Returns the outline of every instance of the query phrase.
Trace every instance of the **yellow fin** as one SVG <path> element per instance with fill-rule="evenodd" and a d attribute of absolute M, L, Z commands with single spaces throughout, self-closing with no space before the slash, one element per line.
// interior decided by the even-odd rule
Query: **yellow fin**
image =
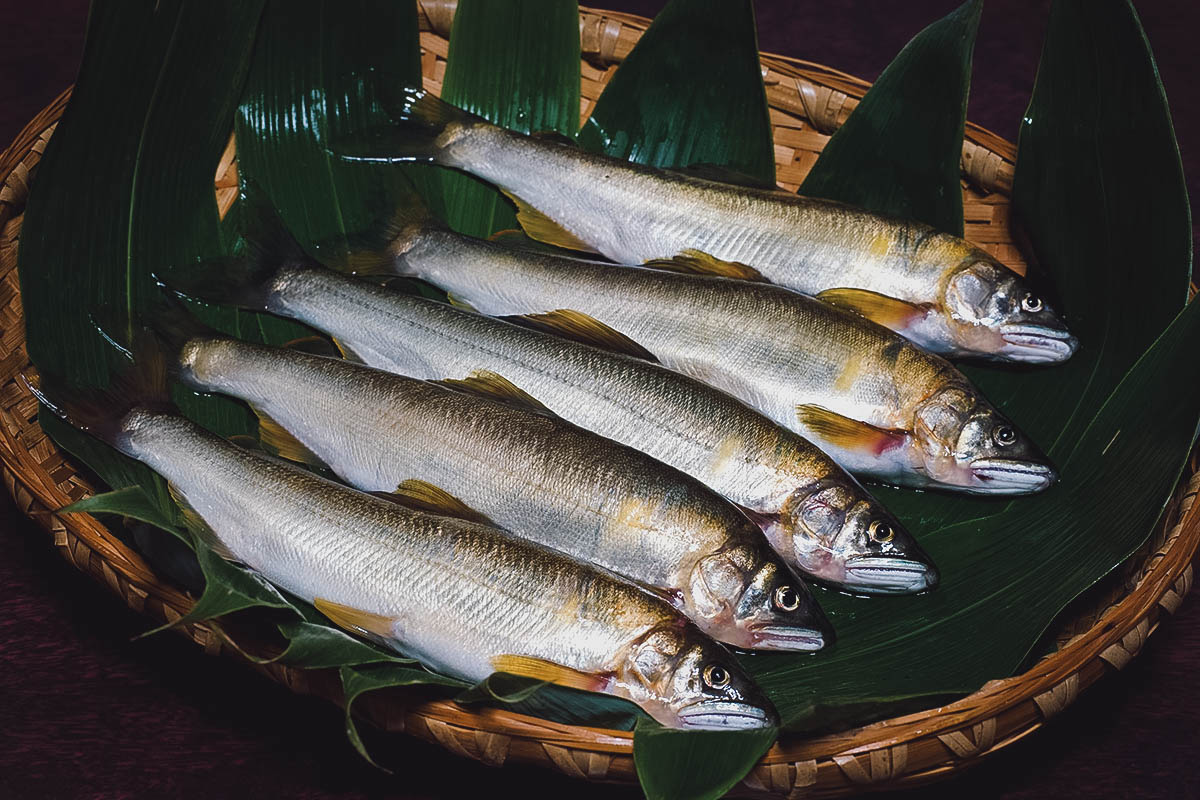
<path fill-rule="evenodd" d="M 723 277 L 742 280 L 763 282 L 767 280 L 754 268 L 742 263 L 722 260 L 696 249 L 686 249 L 672 259 L 656 259 L 645 262 L 644 266 L 664 270 L 692 274 Z"/>
<path fill-rule="evenodd" d="M 473 305 L 453 293 L 447 293 L 447 300 L 451 306 L 469 311 L 476 312 L 477 310 Z"/>
<path fill-rule="evenodd" d="M 217 555 L 225 560 L 234 561 L 238 560 L 231 550 L 219 539 L 213 530 L 183 496 L 175 484 L 168 482 L 168 491 L 172 499 L 180 509 L 182 520 L 185 526 L 194 536 L 202 541 Z"/>
<path fill-rule="evenodd" d="M 596 253 L 595 249 L 520 198 L 505 191 L 506 196 L 517 205 L 517 219 L 522 228 L 531 239 L 567 249 Z"/>
<path fill-rule="evenodd" d="M 864 452 L 878 456 L 889 450 L 903 445 L 908 435 L 902 431 L 883 429 L 861 421 L 851 419 L 816 405 L 799 405 L 796 410 L 801 424 L 823 440 L 843 449 Z"/>
<path fill-rule="evenodd" d="M 520 409 L 549 416 L 555 416 L 547 407 L 502 376 L 489 370 L 475 370 L 466 379 L 444 379 L 436 382 L 457 390 L 500 401 Z"/>
<path fill-rule="evenodd" d="M 253 409 L 259 420 L 259 430 L 260 440 L 265 448 L 286 460 L 322 467 L 326 466 L 322 460 L 305 445 L 273 419 L 259 410 Z"/>
<path fill-rule="evenodd" d="M 653 354 L 633 340 L 583 312 L 567 309 L 561 309 L 547 313 L 518 316 L 507 316 L 501 318 L 509 321 L 613 352 L 625 354 L 653 362 L 658 362 Z"/>
<path fill-rule="evenodd" d="M 315 598 L 313 602 L 314 607 L 338 626 L 351 632 L 371 635 L 388 639 L 394 638 L 393 630 L 395 621 L 391 618 L 339 604 L 320 598 Z"/>
<path fill-rule="evenodd" d="M 351 348 L 338 338 L 332 337 L 333 343 L 344 359 L 353 363 L 364 364 L 364 360 L 354 352 Z"/>
<path fill-rule="evenodd" d="M 452 517 L 495 527 L 495 523 L 487 517 L 439 487 L 426 481 L 415 479 L 409 479 L 400 483 L 393 493 L 380 496 L 406 507 L 439 515 Z"/>
<path fill-rule="evenodd" d="M 598 691 L 608 686 L 609 680 L 606 676 L 591 674 L 535 657 L 509 654 L 496 656 L 492 660 L 492 666 L 495 671 L 512 674 L 549 682 L 557 685 L 589 691 Z"/>
<path fill-rule="evenodd" d="M 885 327 L 901 332 L 912 323 L 926 314 L 928 308 L 902 300 L 867 290 L 850 288 L 836 288 L 823 291 L 816 295 L 817 298 L 830 304 L 853 311 Z"/>

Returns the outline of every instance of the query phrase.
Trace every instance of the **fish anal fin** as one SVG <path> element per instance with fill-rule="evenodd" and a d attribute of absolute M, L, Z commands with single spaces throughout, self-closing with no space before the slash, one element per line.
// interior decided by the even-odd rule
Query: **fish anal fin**
<path fill-rule="evenodd" d="M 497 671 L 549 682 L 558 685 L 588 691 L 603 691 L 611 682 L 610 676 L 587 673 L 546 660 L 530 656 L 505 654 L 496 656 L 492 660 L 492 668 Z"/>
<path fill-rule="evenodd" d="M 529 204 L 513 194 L 504 192 L 515 204 L 517 208 L 517 219 L 522 228 L 531 239 L 562 248 L 593 253 L 597 252 L 594 248 Z"/>
<path fill-rule="evenodd" d="M 505 320 L 613 352 L 627 355 L 657 363 L 655 356 L 645 348 L 625 335 L 585 313 L 569 309 L 560 309 L 546 313 L 500 317 Z"/>
<path fill-rule="evenodd" d="M 916 321 L 926 316 L 929 310 L 928 306 L 915 304 L 868 290 L 852 288 L 834 288 L 823 291 L 816 295 L 817 298 L 832 305 L 852 311 L 883 326 L 896 331 L 902 331 Z"/>
<path fill-rule="evenodd" d="M 765 278 L 754 268 L 742 263 L 722 260 L 697 249 L 686 249 L 671 259 L 656 259 L 645 262 L 644 266 L 674 272 L 712 276 L 751 281 L 766 282 Z"/>
<path fill-rule="evenodd" d="M 193 536 L 202 541 L 214 553 L 225 560 L 234 561 L 239 560 L 233 552 L 220 540 L 215 532 L 186 499 L 175 484 L 168 482 L 167 488 L 172 499 L 179 508 L 183 524 Z"/>
<path fill-rule="evenodd" d="M 270 416 L 255 407 L 254 411 L 259 420 L 259 431 L 260 441 L 267 450 L 274 453 L 283 459 L 318 467 L 326 467 L 325 463 L 305 445 Z"/>
<path fill-rule="evenodd" d="M 452 517 L 495 527 L 495 523 L 486 516 L 443 489 L 427 481 L 416 479 L 408 479 L 401 482 L 393 493 L 372 493 L 378 496 L 408 508 L 444 516 Z"/>
<path fill-rule="evenodd" d="M 878 456 L 888 451 L 904 445 L 909 436 L 903 431 L 885 429 L 860 421 L 851 419 L 816 405 L 799 405 L 797 409 L 798 419 L 802 426 L 819 438 L 845 450 L 868 453 Z"/>
<path fill-rule="evenodd" d="M 556 416 L 545 405 L 499 374 L 488 370 L 475 370 L 465 379 L 443 379 L 435 382 L 456 390 L 499 401 L 520 409 L 549 416 Z"/>
<path fill-rule="evenodd" d="M 340 604 L 318 597 L 313 600 L 314 607 L 339 627 L 351 632 L 387 640 L 395 638 L 394 628 L 395 619 Z"/>

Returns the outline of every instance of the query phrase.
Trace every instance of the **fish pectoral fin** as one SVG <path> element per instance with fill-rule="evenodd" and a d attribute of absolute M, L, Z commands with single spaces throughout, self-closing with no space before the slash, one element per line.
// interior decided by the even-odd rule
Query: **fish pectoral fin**
<path fill-rule="evenodd" d="M 448 516 L 494 527 L 498 527 L 491 519 L 472 508 L 461 500 L 437 486 L 426 481 L 415 479 L 407 479 L 399 484 L 393 493 L 371 493 L 377 496 L 408 508 L 444 516 Z"/>
<path fill-rule="evenodd" d="M 508 192 L 503 192 L 517 206 L 517 219 L 522 228 L 531 239 L 566 249 L 593 253 L 597 252 L 594 248 L 529 204 L 520 198 Z"/>
<path fill-rule="evenodd" d="M 851 288 L 835 288 L 819 292 L 816 297 L 825 302 L 857 313 L 866 318 L 895 331 L 902 331 L 914 322 L 926 315 L 929 307 L 912 303 L 868 290 Z"/>
<path fill-rule="evenodd" d="M 525 392 L 502 376 L 489 370 L 475 370 L 465 379 L 444 379 L 432 382 L 444 385 L 455 390 L 502 402 L 519 409 L 552 417 L 557 416 L 538 400 Z"/>
<path fill-rule="evenodd" d="M 394 639 L 394 619 L 333 602 L 319 597 L 313 600 L 314 607 L 339 627 L 351 632 L 366 635 L 370 638 L 378 638 L 386 640 Z"/>
<path fill-rule="evenodd" d="M 903 444 L 908 439 L 906 432 L 881 428 L 861 421 L 848 418 L 817 405 L 801 405 L 796 408 L 800 424 L 814 435 L 842 449 L 870 453 L 877 456 Z"/>
<path fill-rule="evenodd" d="M 204 543 L 213 553 L 228 561 L 235 561 L 239 560 L 231 550 L 220 540 L 215 532 L 186 499 L 175 484 L 168 482 L 167 486 L 169 494 L 180 510 L 183 524 L 194 537 Z"/>
<path fill-rule="evenodd" d="M 260 440 L 263 446 L 283 459 L 322 468 L 328 467 L 320 458 L 275 420 L 260 410 L 251 406 L 259 421 L 259 432 Z"/>
<path fill-rule="evenodd" d="M 761 529 L 766 529 L 779 523 L 782 518 L 782 512 L 761 512 L 740 504 L 735 504 L 740 511 L 751 521 Z"/>
<path fill-rule="evenodd" d="M 682 273 L 722 277 L 751 281 L 766 282 L 765 278 L 754 268 L 742 263 L 722 260 L 697 249 L 686 249 L 671 259 L 655 259 L 645 262 L 644 266 L 664 270 Z"/>
<path fill-rule="evenodd" d="M 630 356 L 657 363 L 655 356 L 634 340 L 585 313 L 569 309 L 559 309 L 548 313 L 506 316 L 501 319 L 609 351 Z"/>
<path fill-rule="evenodd" d="M 496 656 L 491 660 L 494 671 L 507 673 L 549 682 L 557 685 L 589 691 L 601 691 L 610 683 L 609 676 L 587 673 L 546 660 L 529 656 L 507 654 Z"/>

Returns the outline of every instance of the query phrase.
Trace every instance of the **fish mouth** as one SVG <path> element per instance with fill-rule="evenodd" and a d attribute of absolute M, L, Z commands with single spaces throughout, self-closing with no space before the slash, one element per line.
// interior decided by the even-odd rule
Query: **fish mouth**
<path fill-rule="evenodd" d="M 856 591 L 875 594 L 911 594 L 934 588 L 939 583 L 939 572 L 931 565 L 910 559 L 891 557 L 863 557 L 850 560 L 846 563 L 844 584 L 849 588 Z"/>
<path fill-rule="evenodd" d="M 978 460 L 971 463 L 970 470 L 977 483 L 966 491 L 983 494 L 1027 494 L 1043 491 L 1057 480 L 1057 474 L 1051 466 L 1035 462 L 1010 459 L 991 458 Z"/>
<path fill-rule="evenodd" d="M 1078 347 L 1078 339 L 1065 330 L 1042 325 L 1024 324 L 1007 324 L 1000 327 L 1000 335 L 1005 344 L 1001 347 L 1000 354 L 1012 360 L 1028 363 L 1054 363 L 1064 361 L 1071 357 Z"/>
<path fill-rule="evenodd" d="M 773 650 L 799 652 L 815 652 L 825 647 L 830 638 L 827 634 L 814 628 L 810 628 L 773 624 L 762 624 L 750 627 L 751 640 L 750 649 L 759 650 Z"/>
<path fill-rule="evenodd" d="M 712 700 L 699 702 L 685 707 L 678 712 L 680 726 L 685 729 L 734 730 L 763 728 L 771 726 L 773 722 L 770 715 L 764 710 L 751 705 L 737 702 Z"/>

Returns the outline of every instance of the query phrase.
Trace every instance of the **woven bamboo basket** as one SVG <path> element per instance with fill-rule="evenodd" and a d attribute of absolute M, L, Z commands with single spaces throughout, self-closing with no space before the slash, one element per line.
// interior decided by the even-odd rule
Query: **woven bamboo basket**
<path fill-rule="evenodd" d="M 869 789 L 905 787 L 943 778 L 1035 732 L 1102 676 L 1126 666 L 1165 616 L 1176 609 L 1192 584 L 1192 560 L 1200 543 L 1200 507 L 1193 506 L 1200 482 L 1194 453 L 1167 512 L 1148 545 L 1117 572 L 1065 612 L 1054 628 L 1055 651 L 1019 676 L 994 680 L 958 702 L 830 735 L 806 738 L 784 735 L 735 789 L 734 794 L 787 797 L 835 797 Z M 85 514 L 55 515 L 52 511 L 93 492 L 91 483 L 42 432 L 36 420 L 37 404 L 16 378 L 32 369 L 25 351 L 23 319 L 16 264 L 23 209 L 38 162 L 70 95 L 68 89 L 32 121 L 0 157 L 0 456 L 4 482 L 19 508 L 44 529 L 61 555 L 157 623 L 177 620 L 190 609 L 195 599 L 158 576 L 146 562 L 95 519 Z M 355 705 L 365 718 L 386 731 L 402 731 L 490 765 L 518 762 L 539 764 L 583 780 L 636 782 L 631 733 L 558 724 L 501 710 L 471 709 L 416 693 L 392 692 L 366 696 Z M 796 190 L 833 131 L 841 125 L 870 85 L 862 80 L 816 64 L 765 54 L 761 57 L 774 136 L 778 184 Z M 1009 199 L 1016 153 L 1014 145 L 977 126 L 968 124 L 961 160 L 966 236 L 1020 271 L 1026 266 L 1009 230 Z M 582 112 L 585 119 L 610 77 L 649 24 L 649 19 L 582 8 Z M 418 0 L 425 88 L 440 94 L 455 0 Z M 268 665 L 251 665 L 294 690 L 342 702 L 337 675 Z M 233 203 L 237 188 L 236 157 L 232 139 L 214 176 L 221 213 Z M 176 628 L 208 653 L 243 658 L 204 623 Z"/>

